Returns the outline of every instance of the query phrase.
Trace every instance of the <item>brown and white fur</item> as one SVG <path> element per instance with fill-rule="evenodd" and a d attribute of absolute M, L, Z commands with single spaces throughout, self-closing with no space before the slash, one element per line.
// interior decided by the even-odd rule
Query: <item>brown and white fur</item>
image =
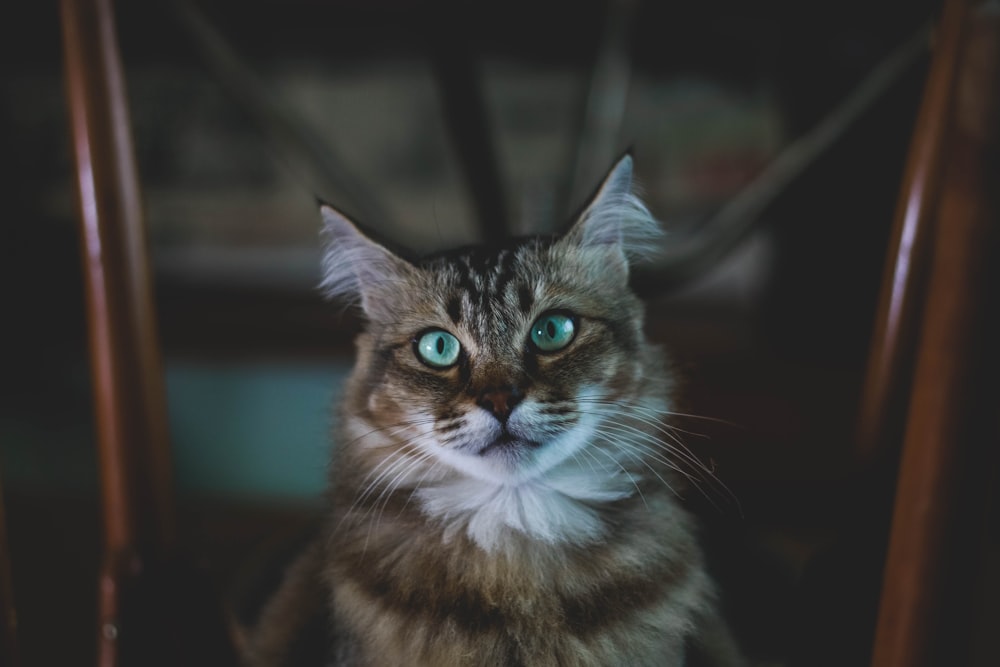
<path fill-rule="evenodd" d="M 247 642 L 250 665 L 301 664 L 292 658 L 296 634 L 310 616 L 326 614 L 330 647 L 325 664 L 338 666 L 577 665 L 676 666 L 698 664 L 726 666 L 743 664 L 717 611 L 715 589 L 705 570 L 692 519 L 680 506 L 676 493 L 699 467 L 668 425 L 673 381 L 661 350 L 647 342 L 643 333 L 643 305 L 628 287 L 629 267 L 659 235 L 658 226 L 631 188 L 631 157 L 618 162 L 581 216 L 563 236 L 522 240 L 503 248 L 471 248 L 410 263 L 373 240 L 334 208 L 322 206 L 327 242 L 324 288 L 331 296 L 359 299 L 368 324 L 357 340 L 358 360 L 347 389 L 331 471 L 329 519 L 322 537 L 293 566 Z M 533 342 L 532 328 L 545 327 L 551 314 L 572 338 L 563 348 L 545 351 Z M 455 338 L 461 349 L 452 364 L 436 368 L 421 357 L 421 341 L 448 353 L 438 331 Z"/>

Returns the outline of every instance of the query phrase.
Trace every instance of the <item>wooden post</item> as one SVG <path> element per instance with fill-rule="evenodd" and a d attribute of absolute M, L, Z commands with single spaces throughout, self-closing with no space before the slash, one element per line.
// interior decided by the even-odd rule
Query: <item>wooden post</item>
<path fill-rule="evenodd" d="M 910 400 L 879 613 L 873 667 L 926 667 L 969 664 L 968 647 L 975 607 L 972 592 L 980 566 L 979 557 L 989 483 L 997 464 L 996 372 L 1000 363 L 996 343 L 1000 334 L 996 288 L 1000 283 L 998 231 L 1000 216 L 1000 15 L 970 10 L 963 17 L 966 22 L 947 140 L 936 224 L 931 241 L 931 267 Z"/>
<path fill-rule="evenodd" d="M 140 194 L 124 83 L 111 0 L 62 0 L 61 5 L 67 93 L 76 172 L 91 359 L 101 477 L 105 553 L 99 592 L 100 667 L 115 665 L 115 646 L 119 633 L 119 609 L 122 579 L 143 569 L 143 558 L 172 546 L 174 535 L 172 486 L 163 388 Z"/>
<path fill-rule="evenodd" d="M 111 0 L 60 0 L 71 138 L 74 150 L 97 433 L 104 530 L 104 553 L 99 582 L 98 619 L 98 666 L 232 664 L 233 660 L 216 602 L 199 573 L 176 556 L 176 532 L 165 397 L 138 174 L 135 161 L 125 85 Z"/>
<path fill-rule="evenodd" d="M 862 469 L 881 462 L 886 456 L 895 457 L 901 442 L 906 403 L 911 380 L 916 341 L 926 281 L 927 253 L 939 187 L 945 136 L 950 117 L 967 0 L 946 0 L 943 12 L 934 34 L 933 58 L 914 129 L 891 234 L 861 401 L 856 442 L 856 456 Z"/>

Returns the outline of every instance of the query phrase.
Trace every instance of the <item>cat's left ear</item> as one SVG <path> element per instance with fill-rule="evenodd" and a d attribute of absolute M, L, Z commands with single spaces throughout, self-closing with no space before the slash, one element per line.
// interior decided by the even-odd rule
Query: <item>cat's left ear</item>
<path fill-rule="evenodd" d="M 658 251 L 662 232 L 659 224 L 633 189 L 632 168 L 632 156 L 626 153 L 612 168 L 597 191 L 573 225 L 559 241 L 560 245 L 574 247 L 579 250 L 589 250 L 598 255 L 606 255 L 606 260 L 613 264 L 607 268 L 617 268 L 627 273 L 629 264 L 648 259 Z"/>

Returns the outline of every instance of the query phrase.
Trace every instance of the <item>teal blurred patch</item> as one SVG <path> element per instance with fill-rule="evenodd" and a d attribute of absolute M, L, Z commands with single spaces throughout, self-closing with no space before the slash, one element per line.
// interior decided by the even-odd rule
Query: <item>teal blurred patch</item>
<path fill-rule="evenodd" d="M 166 371 L 170 424 L 177 484 L 179 493 L 234 498 L 261 498 L 299 502 L 319 500 L 324 488 L 336 407 L 350 366 L 348 362 L 216 362 L 167 360 Z"/>

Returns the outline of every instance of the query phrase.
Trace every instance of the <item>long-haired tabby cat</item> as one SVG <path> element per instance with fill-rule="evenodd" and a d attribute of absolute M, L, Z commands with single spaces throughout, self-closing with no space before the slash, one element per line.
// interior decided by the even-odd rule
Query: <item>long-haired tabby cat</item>
<path fill-rule="evenodd" d="M 281 586 L 259 616 L 245 644 L 250 665 L 411 666 L 736 665 L 743 664 L 719 613 L 692 522 L 675 495 L 692 463 L 665 421 L 671 412 L 673 379 L 661 351 L 643 335 L 643 305 L 628 287 L 629 267 L 658 239 L 658 225 L 632 190 L 632 161 L 628 155 L 618 162 L 584 211 L 563 236 L 519 240 L 501 248 L 467 248 L 411 262 L 388 250 L 331 207 L 321 207 L 327 243 L 323 287 L 330 296 L 359 300 L 368 324 L 357 340 L 358 360 L 346 391 L 330 474 L 329 515 L 322 534 L 285 572 Z M 309 664 L 304 655 L 313 648 L 326 655 Z"/>

